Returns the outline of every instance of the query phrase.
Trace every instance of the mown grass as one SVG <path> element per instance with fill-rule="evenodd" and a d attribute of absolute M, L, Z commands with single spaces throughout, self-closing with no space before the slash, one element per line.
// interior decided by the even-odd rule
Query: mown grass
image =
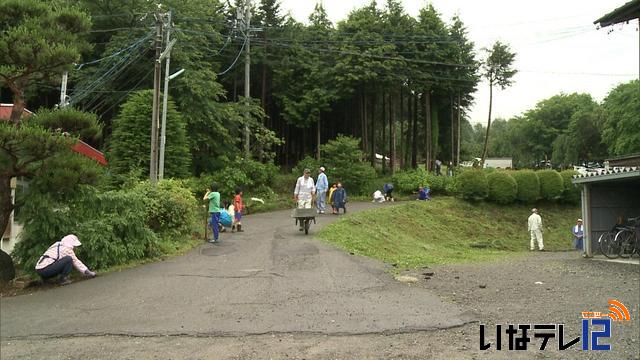
<path fill-rule="evenodd" d="M 527 219 L 530 214 L 531 206 L 521 205 L 500 206 L 490 203 L 471 203 L 452 197 L 439 197 L 429 202 L 421 202 L 415 201 L 352 214 L 326 227 L 319 233 L 319 237 L 347 251 L 381 260 L 387 263 L 396 264 L 398 268 L 412 268 L 437 264 L 485 261 L 529 250 L 529 234 L 527 230 Z M 570 250 L 572 243 L 571 229 L 580 213 L 580 207 L 554 204 L 539 205 L 543 220 L 545 249 L 552 251 Z"/>

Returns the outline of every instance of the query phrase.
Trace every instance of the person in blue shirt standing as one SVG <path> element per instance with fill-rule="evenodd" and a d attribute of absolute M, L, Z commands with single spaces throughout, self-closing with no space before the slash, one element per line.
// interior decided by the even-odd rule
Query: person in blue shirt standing
<path fill-rule="evenodd" d="M 327 177 L 325 173 L 325 167 L 319 167 L 319 173 L 316 184 L 317 200 L 317 213 L 324 214 L 326 209 L 326 194 L 328 190 L 328 181 Z"/>
<path fill-rule="evenodd" d="M 573 244 L 575 249 L 580 250 L 584 249 L 583 248 L 583 240 L 584 234 L 583 223 L 582 219 L 577 219 L 577 221 L 576 225 L 572 228 L 572 232 L 574 237 Z"/>

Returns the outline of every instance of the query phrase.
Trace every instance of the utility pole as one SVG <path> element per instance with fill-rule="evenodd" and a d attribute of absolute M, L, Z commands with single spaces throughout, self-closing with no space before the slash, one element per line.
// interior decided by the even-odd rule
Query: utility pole
<path fill-rule="evenodd" d="M 59 107 L 61 108 L 66 106 L 68 102 L 67 103 L 66 96 L 68 77 L 68 71 L 64 71 L 62 77 L 61 87 L 60 100 Z"/>
<path fill-rule="evenodd" d="M 458 166 L 460 165 L 460 155 L 461 133 L 461 99 L 460 90 L 458 90 L 458 94 L 457 99 L 458 97 L 457 106 L 457 139 L 456 156 L 456 160 L 455 165 Z"/>
<path fill-rule="evenodd" d="M 150 181 L 154 186 L 157 182 L 158 168 L 158 143 L 159 111 L 158 111 L 161 75 L 162 34 L 163 26 L 163 14 L 156 12 L 155 17 L 156 33 L 155 44 L 156 52 L 154 66 L 154 86 L 151 131 L 150 171 Z"/>
<path fill-rule="evenodd" d="M 245 113 L 246 115 L 244 133 L 244 147 L 245 159 L 249 159 L 251 157 L 250 150 L 250 142 L 249 119 L 250 114 L 248 108 L 250 100 L 250 36 L 251 4 L 251 0 L 246 0 L 245 7 L 244 32 L 246 45 L 245 56 L 245 72 L 244 95 L 247 108 Z"/>
<path fill-rule="evenodd" d="M 170 10 L 167 16 L 166 43 L 165 53 L 167 54 L 166 57 L 163 99 L 163 103 L 161 127 L 160 142 L 159 164 L 158 177 L 161 181 L 164 176 L 165 149 L 166 139 L 166 124 L 168 100 L 168 92 L 170 65 L 170 55 L 172 44 L 168 41 L 170 40 L 171 22 L 172 14 Z"/>

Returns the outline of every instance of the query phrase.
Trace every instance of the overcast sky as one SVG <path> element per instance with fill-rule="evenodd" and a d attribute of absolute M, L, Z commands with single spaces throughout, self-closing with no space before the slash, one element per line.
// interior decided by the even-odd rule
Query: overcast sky
<path fill-rule="evenodd" d="M 420 8 L 431 2 L 447 24 L 456 12 L 468 28 L 470 39 L 474 42 L 477 50 L 491 46 L 497 39 L 506 42 L 517 53 L 515 67 L 519 72 L 514 79 L 514 85 L 504 90 L 494 91 L 493 113 L 491 118 L 510 118 L 534 107 L 537 102 L 559 93 L 586 92 L 600 102 L 615 85 L 638 78 L 639 55 L 638 22 L 599 29 L 592 22 L 629 0 L 544 0 L 532 1 L 494 0 L 479 1 L 475 0 L 401 0 L 407 13 L 416 17 Z M 370 2 L 370 0 L 322 0 L 330 19 L 335 23 L 346 18 L 350 11 Z M 317 0 L 280 0 L 283 14 L 289 13 L 299 21 L 306 22 Z M 486 122 L 488 113 L 488 85 L 482 81 L 475 96 L 475 104 L 471 110 L 471 123 Z M 386 0 L 378 0 L 378 6 L 382 8 Z"/>

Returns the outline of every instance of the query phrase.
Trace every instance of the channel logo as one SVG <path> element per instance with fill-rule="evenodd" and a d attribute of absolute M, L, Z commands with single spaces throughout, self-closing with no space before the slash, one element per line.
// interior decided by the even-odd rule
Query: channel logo
<path fill-rule="evenodd" d="M 607 315 L 614 321 L 630 321 L 630 314 L 626 306 L 620 302 L 616 300 L 611 299 L 607 303 L 611 306 L 609 307 L 610 313 Z"/>

